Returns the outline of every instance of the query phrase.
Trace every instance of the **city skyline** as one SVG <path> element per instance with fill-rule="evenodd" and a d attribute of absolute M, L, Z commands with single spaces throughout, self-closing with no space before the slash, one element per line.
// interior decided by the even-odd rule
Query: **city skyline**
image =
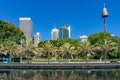
<path fill-rule="evenodd" d="M 58 28 L 54 27 L 51 31 L 51 40 L 62 40 L 68 38 L 72 38 L 70 37 L 71 33 L 71 29 L 69 25 L 66 25 L 64 24 L 60 27 L 62 28 Z"/>
<path fill-rule="evenodd" d="M 104 32 L 104 22 L 102 16 L 102 11 L 104 7 L 104 3 L 106 3 L 106 7 L 109 13 L 109 15 L 107 18 L 107 32 L 114 34 L 120 37 L 120 33 L 119 28 L 120 24 L 119 20 L 120 18 L 119 13 L 120 15 L 120 9 L 119 11 L 120 4 L 119 6 L 120 1 L 101 0 L 79 0 L 75 1 L 71 0 L 57 0 L 59 1 L 53 0 L 31 0 L 22 0 L 18 1 L 14 0 L 8 1 L 10 0 L 3 0 L 5 1 L 1 1 L 0 10 L 1 8 L 0 15 L 0 20 L 1 20 L 14 23 L 15 25 L 19 27 L 19 18 L 22 17 L 31 17 L 31 18 L 33 22 L 33 36 L 37 33 L 35 32 L 39 32 L 41 36 L 41 41 L 48 40 L 52 39 L 51 38 L 51 31 L 54 27 L 54 24 L 56 24 L 56 28 L 60 28 L 62 24 L 70 25 L 71 27 L 71 38 L 76 39 L 77 39 L 82 35 L 86 35 L 88 36 L 95 33 L 100 32 Z"/>

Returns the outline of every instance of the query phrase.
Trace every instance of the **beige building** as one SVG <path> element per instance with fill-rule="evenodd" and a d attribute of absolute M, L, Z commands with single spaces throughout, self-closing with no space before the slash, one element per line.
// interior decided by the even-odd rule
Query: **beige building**
<path fill-rule="evenodd" d="M 27 40 L 28 39 L 32 39 L 32 32 L 33 24 L 31 18 L 19 18 L 19 26 L 20 28 L 23 32 Z"/>
<path fill-rule="evenodd" d="M 51 40 L 58 40 L 58 36 L 59 30 L 55 28 L 53 30 L 52 28 L 51 35 Z"/>
<path fill-rule="evenodd" d="M 37 46 L 40 41 L 40 33 L 37 32 L 34 38 L 34 45 Z"/>

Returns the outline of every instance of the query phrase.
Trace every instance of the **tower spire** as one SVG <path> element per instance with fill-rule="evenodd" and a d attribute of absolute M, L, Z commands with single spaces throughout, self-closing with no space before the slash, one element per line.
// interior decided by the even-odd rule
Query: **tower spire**
<path fill-rule="evenodd" d="M 104 1 L 104 8 L 106 8 L 105 3 Z"/>
<path fill-rule="evenodd" d="M 105 4 L 104 2 L 104 7 L 102 12 L 102 16 L 104 20 L 104 32 L 107 32 L 106 25 L 106 19 L 108 15 L 108 12 L 106 6 L 105 8 Z"/>

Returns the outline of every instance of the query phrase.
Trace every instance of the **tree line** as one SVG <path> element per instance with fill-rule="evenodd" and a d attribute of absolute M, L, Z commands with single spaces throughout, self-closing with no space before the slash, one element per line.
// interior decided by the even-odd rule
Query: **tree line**
<path fill-rule="evenodd" d="M 28 62 L 31 58 L 35 57 L 36 58 L 47 58 L 49 63 L 51 58 L 55 58 L 57 60 L 61 60 L 65 59 L 70 61 L 72 60 L 79 59 L 83 59 L 87 62 L 90 59 L 99 59 L 101 62 L 103 58 L 106 62 L 107 60 L 108 59 L 119 59 L 120 57 L 120 38 L 116 36 L 111 36 L 111 34 L 109 33 L 103 32 L 97 33 L 90 35 L 86 41 L 81 41 L 77 39 L 70 39 L 70 38 L 62 40 L 53 40 L 43 41 L 38 44 L 38 46 L 36 46 L 32 44 L 30 39 L 25 39 L 25 37 L 23 33 L 19 28 L 15 26 L 11 23 L 6 22 L 2 21 L 0 21 L 0 57 L 6 57 L 6 56 L 11 58 L 14 54 L 14 57 L 21 57 L 28 59 Z M 24 40 L 22 47 L 20 42 L 21 38 Z"/>

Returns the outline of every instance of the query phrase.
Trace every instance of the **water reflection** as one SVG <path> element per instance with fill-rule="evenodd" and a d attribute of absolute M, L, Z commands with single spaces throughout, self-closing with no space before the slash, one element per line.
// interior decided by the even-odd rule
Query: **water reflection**
<path fill-rule="evenodd" d="M 0 80 L 120 80 L 120 70 L 0 70 Z"/>

